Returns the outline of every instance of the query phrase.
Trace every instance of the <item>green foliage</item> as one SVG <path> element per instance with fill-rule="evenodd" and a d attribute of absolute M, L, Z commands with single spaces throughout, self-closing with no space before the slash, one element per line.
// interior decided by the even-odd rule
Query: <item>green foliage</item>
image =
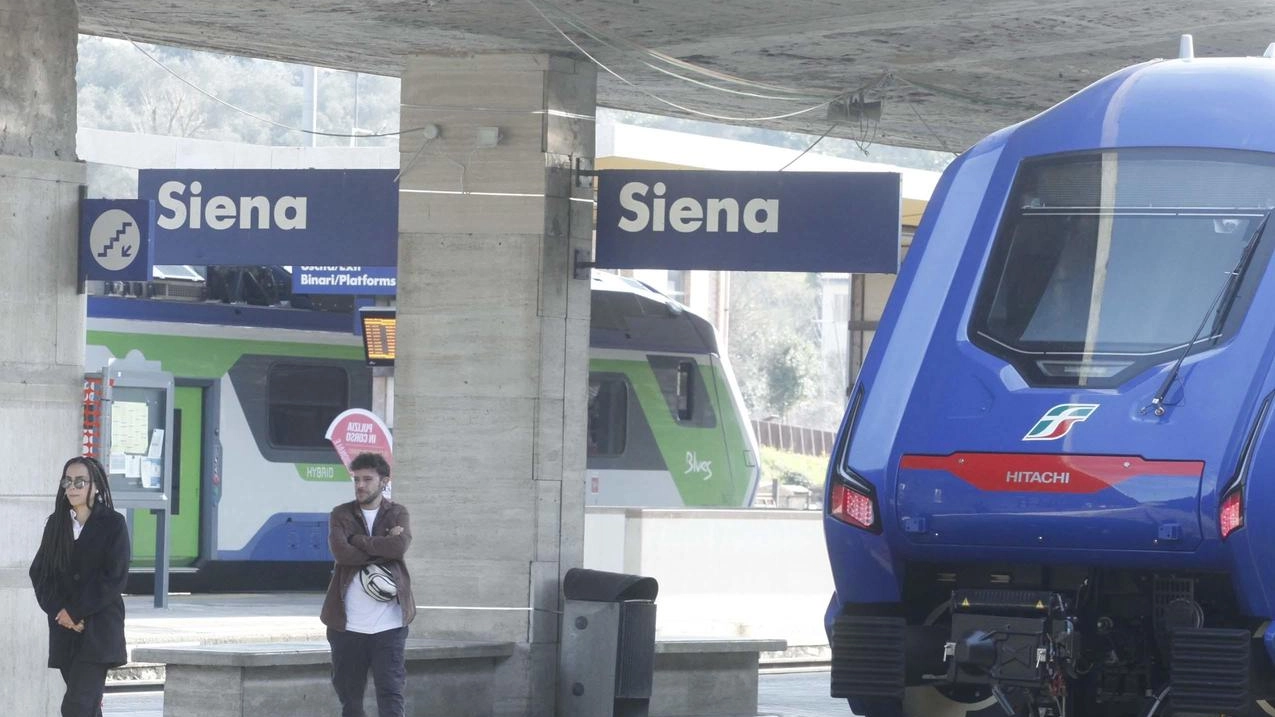
<path fill-rule="evenodd" d="M 271 145 L 310 145 L 308 136 L 272 123 L 298 127 L 302 124 L 303 66 L 147 44 L 140 45 L 154 60 L 126 41 L 81 35 L 77 68 L 79 125 L 91 128 Z M 356 100 L 354 73 L 316 70 L 316 130 L 344 134 L 352 133 L 353 127 L 378 132 L 397 130 L 399 107 L 399 79 L 363 74 L 357 75 L 358 91 Z M 315 143 L 321 146 L 349 145 L 349 138 L 318 136 Z M 361 146 L 393 144 L 396 138 L 357 139 Z M 244 111 L 238 111 L 201 93 L 190 84 Z"/>
<path fill-rule="evenodd" d="M 818 344 L 818 285 L 814 274 L 739 272 L 731 274 L 731 339 L 729 343 L 730 359 L 735 370 L 746 402 L 753 417 L 786 416 L 792 408 L 812 393 L 820 374 L 820 367 L 815 348 Z"/>
<path fill-rule="evenodd" d="M 810 456 L 783 451 L 763 445 L 760 449 L 761 457 L 761 474 L 762 484 L 759 489 L 763 494 L 767 490 L 771 481 L 777 478 L 783 483 L 803 486 L 817 493 L 822 491 L 828 465 L 828 457 Z"/>
<path fill-rule="evenodd" d="M 795 405 L 812 394 L 818 371 L 818 358 L 814 347 L 808 342 L 787 337 L 772 347 L 771 355 L 766 370 L 766 377 L 769 387 L 769 403 L 780 416 L 787 416 Z"/>

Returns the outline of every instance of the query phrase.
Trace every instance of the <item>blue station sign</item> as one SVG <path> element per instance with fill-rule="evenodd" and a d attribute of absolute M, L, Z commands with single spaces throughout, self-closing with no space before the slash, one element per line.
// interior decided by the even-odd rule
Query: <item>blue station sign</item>
<path fill-rule="evenodd" d="M 153 268 L 152 253 L 152 239 L 155 222 L 155 210 L 153 202 L 138 200 L 83 199 L 81 203 L 79 254 L 79 272 L 82 279 L 106 281 L 150 281 Z"/>
<path fill-rule="evenodd" d="M 896 273 L 900 244 L 900 174 L 894 173 L 762 172 L 629 170 L 600 171 L 595 265 L 602 268 L 646 268 L 867 273 Z"/>
<path fill-rule="evenodd" d="M 155 264 L 265 265 L 338 264 L 355 262 L 369 266 L 394 266 L 397 262 L 398 191 L 394 181 L 397 170 L 294 170 L 152 169 L 139 171 L 138 197 L 155 202 L 157 212 L 154 247 Z"/>
<path fill-rule="evenodd" d="M 292 292 L 301 294 L 396 295 L 396 267 L 344 266 L 292 266 Z"/>

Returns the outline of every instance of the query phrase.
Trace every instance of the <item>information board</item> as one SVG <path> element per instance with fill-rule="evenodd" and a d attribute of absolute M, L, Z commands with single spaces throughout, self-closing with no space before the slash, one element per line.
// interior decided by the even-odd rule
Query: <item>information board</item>
<path fill-rule="evenodd" d="M 392 366 L 396 357 L 396 313 L 394 309 L 382 308 L 360 308 L 360 318 L 366 361 L 369 366 Z"/>

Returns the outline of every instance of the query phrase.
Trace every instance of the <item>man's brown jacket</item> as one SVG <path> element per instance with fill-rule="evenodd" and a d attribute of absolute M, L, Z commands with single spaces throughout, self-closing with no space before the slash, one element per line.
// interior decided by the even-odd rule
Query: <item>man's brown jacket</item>
<path fill-rule="evenodd" d="M 408 572 L 403 559 L 412 539 L 407 508 L 383 497 L 370 536 L 360 507 L 356 500 L 338 506 L 330 512 L 329 546 L 335 561 L 333 575 L 327 590 L 320 617 L 324 625 L 342 632 L 346 628 L 345 591 L 363 566 L 373 562 L 382 564 L 391 572 L 396 582 L 398 599 L 402 610 L 404 627 L 411 622 L 416 612 Z M 401 526 L 404 530 L 397 536 L 388 535 L 394 526 Z"/>

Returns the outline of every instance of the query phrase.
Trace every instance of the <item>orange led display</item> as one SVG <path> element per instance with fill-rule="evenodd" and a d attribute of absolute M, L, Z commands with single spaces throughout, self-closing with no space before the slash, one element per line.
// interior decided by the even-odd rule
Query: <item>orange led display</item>
<path fill-rule="evenodd" d="M 396 315 L 393 309 L 385 310 L 364 310 L 360 313 L 366 362 L 372 366 L 393 366 L 396 355 Z"/>

